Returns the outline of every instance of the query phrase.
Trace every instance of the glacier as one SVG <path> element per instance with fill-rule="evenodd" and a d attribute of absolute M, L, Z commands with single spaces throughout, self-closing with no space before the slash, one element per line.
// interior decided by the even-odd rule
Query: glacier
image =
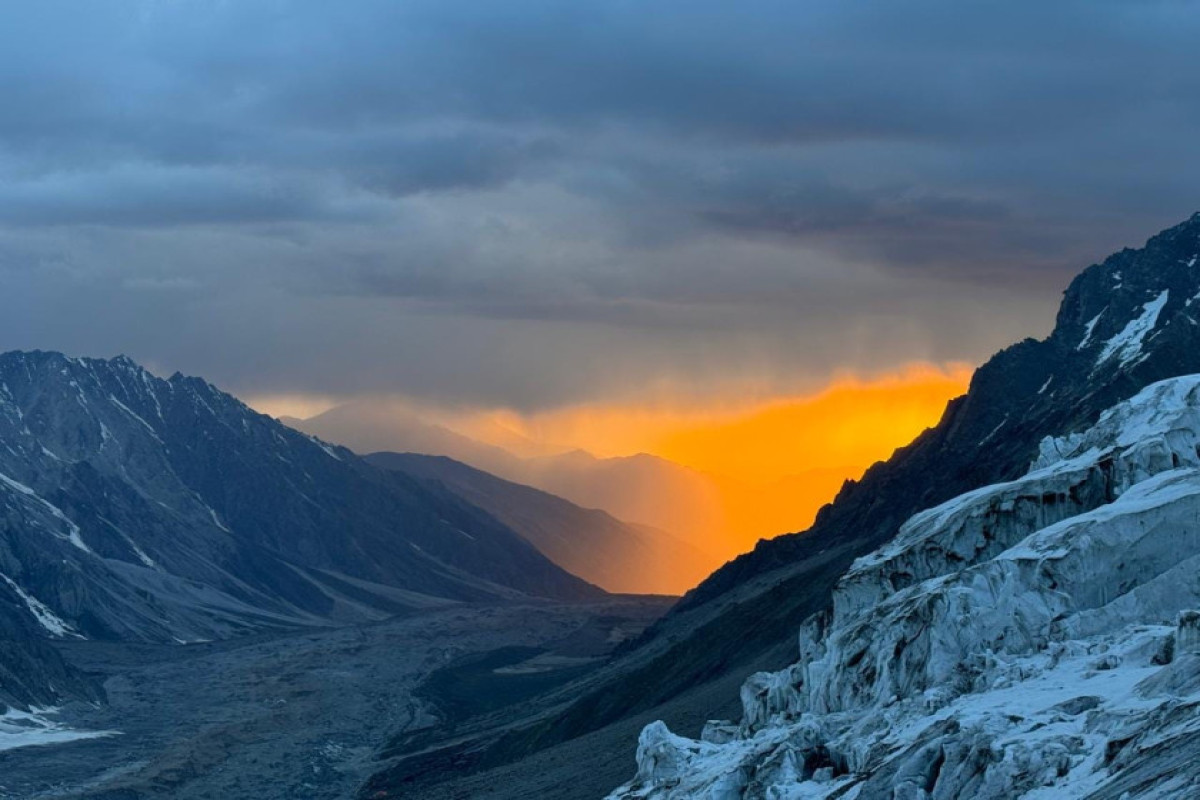
<path fill-rule="evenodd" d="M 1028 472 L 1018 480 L 986 486 L 912 516 L 891 542 L 855 562 L 837 583 L 831 609 L 800 622 L 799 661 L 779 672 L 754 674 L 742 685 L 742 720 L 708 722 L 698 740 L 682 737 L 655 721 L 639 736 L 636 777 L 610 794 L 610 800 L 702 798 L 949 800 L 956 798 L 1192 798 L 1200 796 L 1200 429 L 1200 375 L 1155 383 L 1108 411 L 1084 432 L 1044 439 Z"/>

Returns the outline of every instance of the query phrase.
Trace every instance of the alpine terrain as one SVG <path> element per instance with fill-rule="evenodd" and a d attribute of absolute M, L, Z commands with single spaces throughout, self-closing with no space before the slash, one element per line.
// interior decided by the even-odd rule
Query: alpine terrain
<path fill-rule="evenodd" d="M 0 750 L 69 736 L 40 711 L 70 701 L 102 701 L 100 682 L 64 661 L 55 642 L 189 643 L 291 631 L 322 630 L 462 604 L 602 600 L 604 592 L 559 568 L 516 531 L 437 484 L 378 467 L 263 416 L 202 380 L 181 376 L 157 378 L 128 359 L 79 359 L 45 351 L 0 354 L 0 681 Z"/>
<path fill-rule="evenodd" d="M 722 625 L 771 598 L 786 604 L 792 623 L 802 623 L 800 662 L 780 672 L 755 674 L 742 688 L 743 720 L 739 726 L 713 725 L 704 743 L 691 745 L 653 724 L 641 736 L 638 780 L 617 794 L 644 796 L 731 791 L 739 785 L 752 796 L 890 796 L 893 784 L 905 797 L 1193 796 L 1196 774 L 1174 774 L 1200 720 L 1194 709 L 1198 663 L 1189 658 L 1195 618 L 1197 459 L 1195 377 L 1153 382 L 1200 371 L 1200 214 L 1133 250 L 1125 250 L 1084 271 L 1067 290 L 1053 334 L 1044 341 L 1027 340 L 997 355 L 977 372 L 968 395 L 950 405 L 940 425 L 844 490 L 809 532 L 768 542 L 721 570 L 682 602 L 675 613 L 696 613 L 724 597 L 739 600 L 715 615 L 700 634 L 718 644 L 730 634 Z M 801 581 L 828 585 L 828 594 L 785 600 Z M 833 564 L 814 571 L 804 560 L 823 552 L 840 554 Z M 714 741 L 737 741 L 709 759 Z M 696 771 L 683 764 L 699 754 Z"/>
<path fill-rule="evenodd" d="M 703 550 L 706 536 L 718 532 L 726 516 L 719 483 L 712 477 L 657 456 L 644 453 L 603 459 L 578 449 L 554 454 L 524 457 L 420 420 L 400 405 L 360 402 L 341 405 L 308 419 L 280 418 L 290 426 L 330 442 L 336 442 L 364 455 L 378 451 L 443 456 L 520 485 L 533 487 L 587 509 L 602 509 L 617 519 L 642 529 L 637 538 L 653 537 L 669 548 L 680 540 L 691 550 Z M 709 557 L 706 570 L 678 590 L 690 589 L 721 562 Z M 672 570 L 672 561 L 655 558 L 645 567 Z M 644 549 L 644 545 L 630 543 L 634 549 Z M 595 549 L 590 557 L 601 557 Z"/>
<path fill-rule="evenodd" d="M 1 593 L 20 598 L 28 616 L 54 636 L 163 641 L 217 638 L 248 630 L 378 618 L 401 611 L 452 601 L 536 595 L 571 599 L 595 598 L 602 592 L 554 566 L 529 543 L 489 515 L 426 482 L 372 466 L 353 455 L 289 429 L 194 377 L 157 378 L 127 359 L 73 359 L 53 352 L 0 354 L 0 491 L 5 517 L 0 548 Z"/>
<path fill-rule="evenodd" d="M 95 360 L 38 352 L 0 355 L 0 600 L 2 616 L 0 796 L 197 798 L 210 796 L 414 798 L 751 797 L 1188 797 L 1193 791 L 1198 692 L 1200 472 L 1200 219 L 1199 215 L 1083 271 L 1068 287 L 1052 334 L 1009 347 L 982 366 L 935 427 L 846 485 L 808 531 L 772 539 L 717 570 L 663 615 L 666 600 L 611 597 L 563 567 L 620 588 L 590 553 L 647 532 L 446 459 L 383 453 L 364 459 L 263 416 L 197 378 L 158 378 L 127 359 Z M 669 539 L 655 531 L 644 557 L 669 558 Z"/>
<path fill-rule="evenodd" d="M 611 797 L 808 798 L 1015 798 L 1019 797 L 1192 798 L 1200 787 L 1200 555 L 1200 375 L 1156 383 L 1106 413 L 1087 431 L 1044 440 L 1032 469 L 1018 480 L 985 486 L 913 516 L 889 544 L 855 561 L 834 588 L 832 610 L 809 618 L 800 633 L 800 661 L 781 672 L 753 674 L 743 687 L 741 723 L 710 722 L 697 742 L 674 735 L 660 722 L 645 728 L 638 746 L 638 777 Z"/>
<path fill-rule="evenodd" d="M 512 2 L 51 2 L 8 3 L 0 40 L 0 800 L 1200 800 L 1200 214 L 1196 188 L 1200 3 Z"/>
<path fill-rule="evenodd" d="M 1153 237 L 1141 249 L 1126 249 L 1083 271 L 1067 289 L 1052 333 L 1044 340 L 1028 339 L 1000 352 L 977 370 L 967 395 L 951 402 L 938 425 L 846 485 L 807 531 L 760 542 L 753 551 L 727 564 L 692 591 L 602 675 L 495 738 L 478 741 L 477 778 L 457 778 L 445 788 L 482 786 L 490 774 L 525 775 L 536 771 L 542 784 L 572 796 L 566 786 L 583 770 L 593 779 L 599 796 L 628 778 L 632 748 L 618 758 L 611 749 L 657 718 L 679 732 L 699 740 L 705 718 L 736 698 L 736 686 L 755 672 L 776 673 L 795 660 L 794 633 L 803 625 L 814 643 L 822 621 L 843 619 L 829 609 L 847 610 L 834 591 L 854 564 L 888 543 L 940 517 L 915 515 L 977 490 L 1022 479 L 1036 460 L 1051 466 L 1041 444 L 1048 437 L 1066 437 L 1088 431 L 1102 415 L 1159 381 L 1200 372 L 1200 214 Z M 961 559 L 946 575 L 991 559 L 1048 525 L 1101 507 L 1145 476 L 1112 485 L 1108 497 L 1073 497 L 1060 486 L 1030 505 L 1011 538 Z M 882 665 L 863 656 L 864 677 L 851 678 L 834 706 L 807 700 L 791 700 L 790 711 L 858 714 L 877 679 L 888 682 L 903 671 L 896 688 L 932 686 L 911 674 L 918 653 L 895 640 Z M 1118 653 L 1138 643 L 1102 626 L 1080 633 L 1028 635 L 1028 650 L 1057 643 L 1081 655 L 1109 635 Z M 666 767 L 655 784 L 651 755 L 629 792 L 684 792 L 686 769 L 681 760 L 674 778 Z M 1129 624 L 1154 624 L 1152 647 L 1165 646 L 1167 631 L 1179 621 L 1169 604 L 1145 608 L 1145 618 L 1129 617 Z M 1109 585 L 1110 600 L 1153 580 L 1153 574 L 1130 573 Z M 754 776 L 734 765 L 754 761 L 747 751 L 734 748 L 719 757 L 750 782 Z M 401 764 L 378 776 L 372 786 L 391 786 L 409 771 Z M 992 646 L 999 659 L 1026 658 L 1013 636 L 997 629 L 994 636 L 1013 639 L 1011 652 Z M 665 731 L 655 725 L 642 738 L 644 754 L 653 754 Z M 943 576 L 942 572 L 895 579 L 894 590 Z M 884 709 L 908 697 L 894 690 L 869 701 Z M 555 762 L 566 752 L 586 763 L 556 772 Z M 849 786 L 851 761 L 826 765 Z M 765 721 L 752 713 L 740 736 L 752 735 Z M 993 668 L 978 664 L 976 690 L 995 674 Z M 874 762 L 865 757 L 852 763 L 870 776 Z M 734 737 L 738 732 L 724 726 L 709 737 Z M 1062 606 L 1063 613 L 1082 613 L 1088 606 Z M 1071 751 L 1073 759 L 1085 757 L 1091 745 Z M 937 671 L 949 656 L 931 655 Z M 832 754 L 836 741 L 820 740 Z M 826 645 L 807 644 L 806 654 Z"/>
<path fill-rule="evenodd" d="M 941 438 L 942 465 L 931 465 L 924 497 L 943 492 L 944 481 L 965 489 L 963 475 L 1009 476 L 1005 444 L 1020 443 L 1033 463 L 1023 476 L 968 491 L 909 517 L 885 545 L 855 559 L 833 585 L 831 602 L 803 621 L 799 662 L 781 671 L 756 673 L 742 686 L 742 722 L 708 724 L 698 742 L 675 736 L 660 722 L 646 727 L 639 741 L 637 778 L 613 796 L 808 797 L 1192 797 L 1200 784 L 1200 771 L 1188 767 L 1200 743 L 1200 665 L 1196 645 L 1200 603 L 1200 375 L 1155 382 L 1085 426 L 1097 404 L 1131 392 L 1157 376 L 1200 369 L 1200 325 L 1191 308 L 1200 300 L 1200 215 L 1152 239 L 1142 251 L 1125 251 L 1086 271 L 1069 288 L 1052 337 L 1004 351 L 979 371 L 968 397 L 951 407 L 941 425 L 862 481 L 865 486 Z M 977 467 L 955 458 L 955 429 L 979 430 L 993 419 L 996 425 L 975 442 Z M 742 564 L 726 568 L 757 571 L 773 547 L 766 542 Z M 1033 451 L 1028 432 L 1059 421 L 1063 436 L 1043 438 Z M 854 493 L 851 486 L 822 517 L 828 521 Z M 691 598 L 698 603 L 721 575 Z"/>
<path fill-rule="evenodd" d="M 371 464 L 439 482 L 463 499 L 483 509 L 529 540 L 538 550 L 565 569 L 611 592 L 648 593 L 653 586 L 660 593 L 681 594 L 701 582 L 719 563 L 715 557 L 662 530 L 645 525 L 623 522 L 602 510 L 583 508 L 548 492 L 506 480 L 444 456 L 382 452 L 365 456 Z"/>

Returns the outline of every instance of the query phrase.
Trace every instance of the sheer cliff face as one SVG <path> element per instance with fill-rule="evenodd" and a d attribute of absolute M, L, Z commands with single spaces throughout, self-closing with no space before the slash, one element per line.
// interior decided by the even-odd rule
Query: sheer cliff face
<path fill-rule="evenodd" d="M 346 450 L 328 446 L 257 413 L 203 381 L 178 375 L 160 380 L 127 359 L 77 359 L 41 352 L 0 354 L 0 602 L 20 623 L 10 639 L 75 637 L 167 641 L 225 637 L 246 631 L 374 619 L 421 606 L 532 595 L 575 599 L 603 594 L 549 562 L 522 538 L 488 514 L 431 484 L 370 466 Z M 2 684 L 20 688 L 19 675 Z"/>
<path fill-rule="evenodd" d="M 912 517 L 892 542 L 855 562 L 835 587 L 832 612 L 808 621 L 800 635 L 800 661 L 782 672 L 753 675 L 742 689 L 744 715 L 740 723 L 711 723 L 700 742 L 672 735 L 660 722 L 646 728 L 638 748 L 638 776 L 613 797 L 929 798 L 1102 797 L 1194 797 L 1200 781 L 1200 636 L 1200 422 L 1200 375 L 1160 382 L 1107 412 L 1086 432 L 1044 441 L 1030 471 L 1021 478 L 972 491 Z"/>

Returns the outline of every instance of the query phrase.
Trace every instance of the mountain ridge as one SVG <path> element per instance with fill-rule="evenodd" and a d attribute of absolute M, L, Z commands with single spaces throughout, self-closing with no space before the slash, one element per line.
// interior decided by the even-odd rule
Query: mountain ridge
<path fill-rule="evenodd" d="M 1043 438 L 1086 428 L 1104 411 L 1158 380 L 1200 372 L 1200 315 L 1192 315 L 1191 302 L 1200 292 L 1200 214 L 1196 214 L 1150 238 L 1142 248 L 1127 248 L 1082 271 L 1065 290 L 1055 329 L 1044 340 L 1026 339 L 1003 349 L 976 371 L 966 394 L 950 402 L 938 424 L 866 471 L 859 481 L 847 481 L 835 500 L 823 508 L 809 530 L 760 541 L 754 550 L 727 563 L 686 596 L 630 649 L 623 665 L 615 663 L 608 679 L 594 684 L 558 709 L 484 745 L 480 763 L 492 766 L 522 761 L 536 753 L 662 707 L 691 715 L 707 683 L 758 668 L 792 637 L 800 622 L 828 607 L 836 581 L 854 561 L 893 537 L 911 515 L 981 486 L 1014 479 L 1027 469 Z M 1105 350 L 1167 290 L 1151 324 L 1135 326 L 1120 345 L 1123 357 L 1109 357 Z M 1085 326 L 1105 307 L 1093 340 L 1085 340 Z M 375 785 L 389 785 L 384 772 Z"/>
<path fill-rule="evenodd" d="M 1046 387 L 1052 398 L 1059 389 L 1044 381 L 1057 377 L 1044 367 L 1048 356 L 1058 356 L 1067 370 L 1064 378 L 1092 377 L 1091 367 L 1107 372 L 1097 376 L 1103 388 L 1082 392 L 1089 402 L 1083 410 L 1064 413 L 1066 427 L 1077 426 L 1109 406 L 1096 409 L 1095 394 L 1115 395 L 1132 392 L 1137 382 L 1114 361 L 1095 363 L 1106 341 L 1101 334 L 1106 330 L 1115 337 L 1133 315 L 1121 322 L 1122 313 L 1116 310 L 1082 349 L 1088 317 L 1102 303 L 1101 312 L 1112 304 L 1106 298 L 1115 274 L 1123 278 L 1127 271 L 1138 278 L 1122 299 L 1136 309 L 1140 300 L 1154 300 L 1145 294 L 1152 287 L 1178 290 L 1159 314 L 1170 311 L 1177 314 L 1190 307 L 1189 302 L 1200 289 L 1194 251 L 1200 246 L 1200 211 L 1187 220 L 1152 237 L 1142 249 L 1127 248 L 1082 271 L 1066 289 L 1053 332 L 1044 340 L 1028 338 L 1001 350 L 976 371 L 967 394 L 952 401 L 934 430 L 945 430 L 949 436 L 959 435 L 964 424 L 978 428 L 991 423 L 1006 424 L 1005 412 L 980 407 L 979 395 L 996 396 L 1010 390 L 1028 401 Z M 802 534 L 789 534 L 762 542 L 753 554 L 736 559 L 723 569 L 738 570 L 742 562 L 773 558 L 769 551 L 786 547 Z M 1186 274 L 1174 269 L 1159 282 L 1137 268 L 1143 258 L 1172 266 L 1185 265 Z M 1174 365 L 1188 360 L 1188 354 L 1179 354 L 1173 342 L 1161 360 L 1173 365 L 1147 364 L 1144 373 L 1171 372 Z M 897 457 L 872 466 L 860 481 L 850 481 L 844 491 L 847 497 L 853 495 L 872 473 L 878 473 Z M 820 511 L 813 528 L 820 526 L 844 499 L 842 493 Z M 907 446 L 897 449 L 900 456 L 922 445 L 930 434 L 928 430 Z M 714 595 L 703 586 L 684 603 L 699 603 Z M 1001 472 L 1011 474 L 1026 462 L 1021 456 L 1006 462 Z M 1029 363 L 1042 365 L 1043 369 L 1023 369 Z M 1033 445 L 1022 439 L 1021 446 L 1028 451 Z M 719 583 L 722 579 L 716 574 L 707 583 Z M 1071 358 L 1072 353 L 1079 353 L 1080 359 Z M 1144 360 L 1130 366 L 1140 368 Z M 1138 291 L 1144 292 L 1135 299 L 1132 295 Z"/>
<path fill-rule="evenodd" d="M 517 533 L 457 496 L 413 478 L 373 467 L 350 452 L 287 428 L 201 380 L 176 373 L 166 380 L 152 375 L 127 357 L 88 360 L 45 351 L 0 353 L 0 600 L 21 615 L 21 654 L 14 664 L 12 701 L 28 696 L 43 703 L 51 693 L 22 659 L 53 665 L 32 639 L 80 636 L 105 640 L 188 641 L 236 636 L 244 632 L 369 621 L 434 605 L 541 597 L 568 601 L 602 597 L 604 592 L 555 566 Z"/>
<path fill-rule="evenodd" d="M 910 517 L 895 539 L 854 562 L 835 587 L 832 609 L 807 619 L 800 631 L 799 661 L 779 672 L 752 675 L 743 687 L 741 723 L 711 722 L 698 742 L 673 735 L 660 721 L 645 728 L 638 744 L 638 776 L 610 797 L 643 800 L 712 796 L 792 796 L 878 800 L 896 797 L 1193 797 L 1200 780 L 1193 758 L 1200 744 L 1194 728 L 1200 693 L 1198 650 L 1200 527 L 1200 374 L 1156 382 L 1106 412 L 1086 431 L 1041 440 L 1038 457 L 1021 478 L 976 489 Z"/>
<path fill-rule="evenodd" d="M 443 482 L 449 489 L 492 514 L 525 537 L 559 566 L 612 592 L 680 594 L 696 585 L 718 565 L 718 560 L 663 530 L 624 522 L 600 509 L 585 509 L 550 493 L 501 478 L 445 456 L 384 452 L 365 455 L 368 462 L 391 469 Z"/>
<path fill-rule="evenodd" d="M 341 405 L 305 420 L 290 418 L 286 422 L 296 429 L 348 447 L 360 454 L 385 451 L 417 453 L 451 458 L 504 479 L 554 494 L 584 508 L 601 509 L 624 521 L 658 528 L 686 541 L 690 546 L 706 551 L 705 538 L 723 529 L 725 511 L 718 485 L 710 476 L 663 458 L 645 453 L 603 459 L 578 448 L 551 455 L 519 456 L 503 448 L 472 439 L 440 425 L 425 422 L 409 410 L 397 405 L 360 402 Z"/>

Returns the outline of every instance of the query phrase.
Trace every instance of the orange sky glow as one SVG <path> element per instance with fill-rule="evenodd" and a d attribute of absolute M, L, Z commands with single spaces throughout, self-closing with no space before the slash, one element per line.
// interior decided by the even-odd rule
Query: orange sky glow
<path fill-rule="evenodd" d="M 813 393 L 778 394 L 727 391 L 721 400 L 700 400 L 685 392 L 647 391 L 645 402 L 594 402 L 527 414 L 508 409 L 429 408 L 395 399 L 386 414 L 412 414 L 477 442 L 498 447 L 527 460 L 581 449 L 601 459 L 649 453 L 698 472 L 697 481 L 639 487 L 638 497 L 625 497 L 621 508 L 606 507 L 625 520 L 659 525 L 724 561 L 752 548 L 757 540 L 808 528 L 819 508 L 833 498 L 845 480 L 855 477 L 938 421 L 948 401 L 966 391 L 973 369 L 972 365 L 913 362 L 886 373 L 868 376 L 841 374 Z M 312 396 L 275 396 L 250 399 L 253 406 L 273 415 L 310 416 L 338 403 L 334 399 Z M 541 487 L 571 497 L 568 485 L 542 479 Z M 505 474 L 501 477 L 539 485 L 536 476 Z M 750 401 L 731 399 L 741 394 L 756 398 Z M 480 468 L 496 470 L 492 464 L 476 463 Z"/>
<path fill-rule="evenodd" d="M 663 457 L 709 475 L 719 486 L 724 502 L 724 519 L 712 519 L 708 530 L 702 532 L 712 547 L 727 557 L 751 548 L 757 539 L 806 528 L 821 505 L 829 501 L 846 478 L 858 478 L 868 465 L 883 459 L 938 421 L 948 401 L 966 391 L 973 369 L 970 365 L 913 363 L 887 374 L 870 377 L 840 376 L 816 394 L 780 397 L 748 405 L 692 408 L 684 402 L 658 402 L 651 406 L 588 404 L 528 415 L 507 411 L 478 412 L 447 419 L 442 423 L 463 434 L 526 455 L 571 448 L 583 449 L 603 458 L 644 452 Z"/>

